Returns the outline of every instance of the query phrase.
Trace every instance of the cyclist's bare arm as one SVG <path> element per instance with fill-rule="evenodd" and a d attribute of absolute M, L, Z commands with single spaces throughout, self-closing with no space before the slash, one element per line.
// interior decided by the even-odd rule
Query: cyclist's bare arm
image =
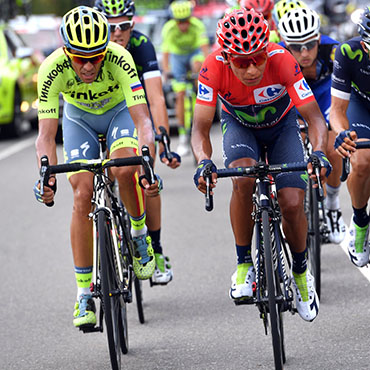
<path fill-rule="evenodd" d="M 152 127 L 152 123 L 150 119 L 149 112 L 147 104 L 138 104 L 128 108 L 130 114 L 138 131 L 138 135 L 139 149 L 144 145 L 148 146 L 150 154 L 153 157 L 155 153 L 154 139 L 154 135 Z M 158 183 L 150 185 L 148 181 L 145 178 L 143 181 L 143 185 L 147 190 L 152 191 L 158 191 Z"/>
<path fill-rule="evenodd" d="M 163 52 L 162 57 L 162 70 L 164 74 L 165 79 L 166 79 L 170 72 L 169 65 L 169 53 L 167 52 Z"/>
<path fill-rule="evenodd" d="M 336 134 L 349 129 L 349 122 L 346 114 L 349 104 L 349 100 L 342 99 L 338 97 L 331 95 L 331 105 L 329 119 L 331 127 Z M 340 146 L 336 150 L 339 155 L 343 157 L 349 156 L 348 151 L 353 152 L 355 151 L 355 144 L 354 142 L 357 138 L 356 132 L 352 131 L 350 134 L 352 140 L 345 138 L 345 142 Z"/>
<path fill-rule="evenodd" d="M 194 113 L 194 119 L 192 128 L 191 139 L 191 143 L 193 150 L 194 155 L 198 163 L 204 159 L 211 159 L 212 153 L 212 144 L 210 138 L 210 130 L 212 125 L 216 107 L 201 105 L 196 103 Z M 214 188 L 217 181 L 217 174 L 213 172 L 212 177 L 212 182 L 211 187 Z M 204 180 L 202 176 L 199 180 L 199 184 L 203 189 L 206 185 Z"/>
<path fill-rule="evenodd" d="M 316 101 L 312 101 L 308 103 L 297 108 L 299 112 L 308 124 L 308 130 L 310 141 L 314 151 L 321 151 L 325 152 L 327 145 L 327 138 L 328 132 L 325 120 Z"/>
<path fill-rule="evenodd" d="M 191 136 L 191 142 L 195 158 L 197 159 L 198 163 L 204 159 L 211 159 L 212 151 L 212 147 L 210 137 L 210 130 L 213 122 L 213 118 L 215 113 L 215 107 L 196 104 L 194 112 L 194 119 Z"/>
<path fill-rule="evenodd" d="M 39 120 L 39 127 L 38 136 L 36 140 L 36 146 L 37 162 L 40 166 L 40 158 L 45 155 L 47 155 L 49 159 L 51 165 L 57 164 L 56 143 L 55 138 L 57 133 L 58 125 L 58 119 L 50 118 Z M 51 188 L 44 186 L 44 194 L 42 197 L 44 203 L 49 203 L 53 201 L 54 197 L 54 192 Z M 55 177 L 50 177 L 48 184 L 52 187 L 55 183 Z"/>
<path fill-rule="evenodd" d="M 159 127 L 162 126 L 166 129 L 167 133 L 169 133 L 169 129 L 168 116 L 165 102 L 165 98 L 163 92 L 162 81 L 161 77 L 153 77 L 144 80 L 146 95 L 149 103 L 150 109 L 152 115 L 156 133 L 160 133 Z M 180 164 L 175 157 L 170 163 L 167 158 L 163 158 L 163 162 L 167 165 L 172 168 L 177 168 Z M 164 148 L 162 143 L 160 145 L 159 154 L 163 152 Z"/>
<path fill-rule="evenodd" d="M 139 104 L 129 107 L 128 109 L 131 116 L 138 132 L 138 140 L 140 149 L 144 145 L 148 146 L 150 151 L 150 155 L 153 156 L 155 152 L 154 143 L 154 134 L 152 128 L 152 124 L 150 119 L 149 112 L 147 104 Z"/>

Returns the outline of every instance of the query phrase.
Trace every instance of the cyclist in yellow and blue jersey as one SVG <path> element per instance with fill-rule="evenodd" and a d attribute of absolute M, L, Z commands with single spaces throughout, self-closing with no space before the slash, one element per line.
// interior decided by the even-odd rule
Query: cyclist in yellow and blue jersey
<path fill-rule="evenodd" d="M 333 170 L 327 180 L 326 188 L 325 207 L 325 211 L 326 221 L 329 231 L 328 237 L 330 242 L 337 244 L 341 243 L 344 238 L 346 230 L 346 226 L 343 219 L 340 206 L 339 193 L 341 184 L 340 177 L 342 170 L 342 161 L 334 149 L 335 133 L 331 128 L 329 122 L 329 115 L 331 103 L 331 94 L 330 94 L 334 55 L 338 42 L 330 37 L 320 33 L 320 17 L 315 11 L 308 8 L 299 7 L 285 13 L 280 20 L 279 25 L 279 32 L 283 40 L 280 44 L 288 49 L 296 59 L 303 74 L 306 80 L 313 92 L 328 126 L 328 144 L 326 153 L 331 164 L 332 164 Z"/>
<path fill-rule="evenodd" d="M 206 29 L 202 21 L 192 16 L 193 4 L 191 1 L 175 1 L 170 4 L 170 11 L 172 18 L 163 26 L 162 33 L 163 42 L 161 47 L 163 54 L 162 67 L 165 77 L 172 73 L 175 81 L 173 85 L 173 89 L 176 94 L 176 115 L 179 133 L 179 144 L 177 151 L 180 156 L 190 154 L 189 133 L 185 127 L 184 108 L 184 104 L 186 88 L 186 76 L 189 70 L 196 75 L 200 72 L 201 65 L 205 58 L 209 53 L 209 40 L 207 36 Z"/>
<path fill-rule="evenodd" d="M 145 90 L 151 115 L 155 129 L 159 133 L 159 127 L 164 126 L 169 133 L 168 117 L 166 108 L 161 76 L 154 46 L 148 37 L 142 33 L 134 29 L 135 3 L 131 0 L 96 0 L 95 7 L 107 17 L 111 31 L 111 41 L 115 42 L 129 50 L 137 67 L 138 75 Z M 153 283 L 165 284 L 172 280 L 173 275 L 171 267 L 168 257 L 163 255 L 163 250 L 160 239 L 161 229 L 161 199 L 159 193 L 154 196 L 146 198 L 146 222 L 151 239 L 156 261 L 156 268 L 152 278 Z M 165 159 L 163 145 L 160 144 L 159 152 L 160 160 L 171 168 L 176 168 L 180 165 L 181 159 L 177 153 L 173 152 L 173 159 L 170 163 L 166 157 Z"/>
<path fill-rule="evenodd" d="M 144 92 L 131 54 L 118 44 L 109 42 L 110 30 L 107 19 L 99 12 L 89 7 L 81 6 L 71 10 L 64 15 L 60 30 L 64 45 L 52 53 L 41 65 L 38 78 L 39 110 L 39 129 L 36 145 L 38 162 L 43 155 L 47 155 L 52 165 L 57 163 L 57 158 L 55 138 L 58 126 L 59 106 L 59 93 L 64 96 L 63 123 L 64 158 L 67 163 L 99 158 L 99 134 L 105 134 L 110 157 L 114 158 L 140 155 L 139 150 L 144 144 L 149 146 L 150 153 L 154 154 L 154 135 Z M 68 175 L 74 198 L 70 234 L 77 286 L 77 300 L 75 307 L 73 324 L 77 327 L 96 324 L 95 307 L 91 295 L 90 288 L 93 260 L 92 248 L 93 244 L 92 223 L 88 216 L 91 209 L 91 200 L 93 192 L 93 173 L 82 171 Z M 145 195 L 138 183 L 138 167 L 112 168 L 112 175 L 118 180 L 120 195 L 130 217 L 135 253 L 133 267 L 138 279 L 148 279 L 153 275 L 155 267 L 154 253 L 145 223 Z M 52 177 L 41 196 L 39 182 L 34 185 L 35 198 L 40 202 L 49 203 L 53 200 L 56 189 L 56 179 Z M 158 193 L 158 182 L 150 186 L 144 179 L 144 186 L 149 194 Z"/>

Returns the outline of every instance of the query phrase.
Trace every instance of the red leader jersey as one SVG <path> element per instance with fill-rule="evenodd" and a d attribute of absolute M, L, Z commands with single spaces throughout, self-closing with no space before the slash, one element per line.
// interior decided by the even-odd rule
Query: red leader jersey
<path fill-rule="evenodd" d="M 220 49 L 209 55 L 203 63 L 199 76 L 197 104 L 212 106 L 216 106 L 218 96 L 222 102 L 222 109 L 229 113 L 245 126 L 253 128 L 264 128 L 273 126 L 281 120 L 293 106 L 298 107 L 315 100 L 314 96 L 301 71 L 299 65 L 293 56 L 284 48 L 274 43 L 270 43 L 267 48 L 268 56 L 262 80 L 257 86 L 246 86 L 235 76 L 230 66 L 224 64 Z"/>

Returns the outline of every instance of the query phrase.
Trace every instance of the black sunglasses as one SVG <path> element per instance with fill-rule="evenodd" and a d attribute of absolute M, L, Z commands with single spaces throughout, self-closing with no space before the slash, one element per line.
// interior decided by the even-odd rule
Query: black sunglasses
<path fill-rule="evenodd" d="M 126 31 L 132 28 L 133 22 L 134 21 L 123 21 L 125 22 L 115 23 L 111 23 L 109 24 L 111 33 L 113 33 L 118 29 L 122 31 Z"/>
<path fill-rule="evenodd" d="M 305 49 L 308 51 L 312 50 L 317 44 L 319 42 L 316 40 L 303 44 L 288 44 L 288 48 L 296 52 L 300 52 L 300 53 Z"/>

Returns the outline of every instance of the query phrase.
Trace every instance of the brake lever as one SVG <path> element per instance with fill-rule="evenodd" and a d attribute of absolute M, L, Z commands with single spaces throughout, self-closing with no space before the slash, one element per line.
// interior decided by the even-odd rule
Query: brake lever
<path fill-rule="evenodd" d="M 153 160 L 151 156 L 150 157 L 150 152 L 148 146 L 144 145 L 142 147 L 142 163 L 144 170 L 144 175 L 140 176 L 139 179 L 139 183 L 142 188 L 144 188 L 142 181 L 144 178 L 148 181 L 150 185 L 154 184 L 157 178 L 156 177 L 153 170 Z"/>
<path fill-rule="evenodd" d="M 211 193 L 211 187 L 212 175 L 211 166 L 212 166 L 209 162 L 205 167 L 203 171 L 203 176 L 206 182 L 206 186 L 205 203 L 205 209 L 209 212 L 213 210 L 213 196 Z"/>
<path fill-rule="evenodd" d="M 173 158 L 173 156 L 170 149 L 170 139 L 166 129 L 162 126 L 160 126 L 159 129 L 161 133 L 160 137 L 160 141 L 164 145 L 164 149 L 165 157 L 169 160 L 167 161 L 172 162 Z"/>
<path fill-rule="evenodd" d="M 43 196 L 44 194 L 44 184 L 48 184 L 49 178 L 50 177 L 49 164 L 48 157 L 45 155 L 41 157 L 40 162 L 41 166 L 40 167 L 40 195 Z M 45 203 L 46 206 L 51 207 L 54 205 L 54 201 L 53 201 L 49 203 Z"/>

